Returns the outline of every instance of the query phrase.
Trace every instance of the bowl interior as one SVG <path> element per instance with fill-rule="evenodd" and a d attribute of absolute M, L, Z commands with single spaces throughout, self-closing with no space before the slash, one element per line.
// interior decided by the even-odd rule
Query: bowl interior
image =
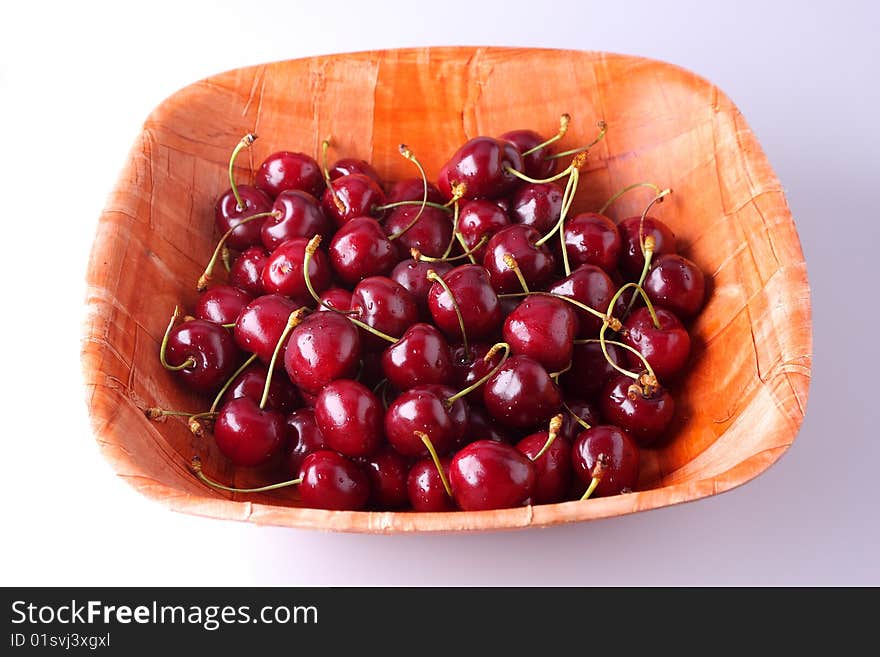
<path fill-rule="evenodd" d="M 587 52 L 485 48 L 428 48 L 318 57 L 234 70 L 191 85 L 168 98 L 149 117 L 101 219 L 89 269 L 89 316 L 83 354 L 90 410 L 103 451 L 119 473 L 144 492 L 184 511 L 281 524 L 367 531 L 446 530 L 517 527 L 615 515 L 703 497 L 741 484 L 767 468 L 792 443 L 805 411 L 811 363 L 810 303 L 803 255 L 782 190 L 751 130 L 730 100 L 713 85 L 680 68 L 646 59 Z M 195 438 L 180 420 L 148 422 L 141 411 L 148 406 L 193 410 L 206 408 L 205 399 L 189 393 L 160 367 L 156 353 L 173 305 L 193 306 L 195 283 L 214 245 L 213 203 L 228 186 L 225 169 L 230 149 L 246 131 L 261 137 L 240 161 L 238 181 L 247 181 L 254 166 L 275 150 L 297 150 L 318 156 L 321 138 L 333 134 L 332 156 L 366 158 L 388 180 L 413 176 L 415 169 L 398 154 L 398 143 L 406 143 L 416 152 L 432 178 L 457 146 L 473 136 L 527 127 L 551 135 L 564 111 L 574 118 L 561 147 L 573 147 L 593 140 L 599 118 L 608 122 L 607 136 L 591 151 L 573 210 L 596 210 L 617 188 L 647 180 L 675 191 L 651 212 L 673 227 L 681 254 L 695 261 L 712 280 L 708 305 L 694 324 L 692 368 L 675 390 L 677 410 L 672 440 L 644 452 L 639 492 L 613 498 L 521 509 L 456 514 L 344 513 L 299 509 L 295 491 L 246 496 L 222 494 L 200 485 L 187 470 L 191 456 L 201 455 L 206 473 L 237 486 L 257 485 L 279 477 L 269 469 L 233 470 L 208 439 Z M 651 195 L 647 191 L 628 194 L 609 209 L 615 220 L 640 213 Z"/>

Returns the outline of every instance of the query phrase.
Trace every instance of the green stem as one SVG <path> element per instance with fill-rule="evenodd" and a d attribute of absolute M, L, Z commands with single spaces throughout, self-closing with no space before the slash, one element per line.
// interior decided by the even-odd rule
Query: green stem
<path fill-rule="evenodd" d="M 440 459 L 432 442 L 425 432 L 415 431 L 414 433 L 422 441 L 429 453 L 434 463 L 440 477 L 445 490 L 450 499 L 453 496 L 451 487 L 442 466 Z"/>
<path fill-rule="evenodd" d="M 234 175 L 234 168 L 235 162 L 241 150 L 248 147 L 253 144 L 257 137 L 254 133 L 248 133 L 242 138 L 233 150 L 229 162 L 228 169 L 228 173 L 231 190 L 236 201 L 238 211 L 243 211 L 245 207 L 237 188 Z"/>
<path fill-rule="evenodd" d="M 423 185 L 423 198 L 419 210 L 416 215 L 407 226 L 391 235 L 388 238 L 391 242 L 404 234 L 413 227 L 414 227 L 422 215 L 427 204 L 428 190 L 428 183 L 426 174 L 423 167 L 413 153 L 404 143 L 399 146 L 399 151 L 404 158 L 414 163 L 418 169 L 422 179 Z"/>
<path fill-rule="evenodd" d="M 257 357 L 257 354 L 252 354 L 227 380 L 215 397 L 209 411 L 214 412 L 225 394 L 232 384 L 245 369 L 252 364 Z"/>
<path fill-rule="evenodd" d="M 563 407 L 572 417 L 578 424 L 586 430 L 593 428 L 579 416 L 563 401 L 562 403 Z"/>
<path fill-rule="evenodd" d="M 279 217 L 280 213 L 275 210 L 253 214 L 242 219 L 232 227 L 226 231 L 220 239 L 204 271 L 197 282 L 197 290 L 202 291 L 207 288 L 208 283 L 212 277 L 214 267 L 224 248 L 226 242 L 235 230 L 242 226 L 254 220 L 269 217 Z"/>
<path fill-rule="evenodd" d="M 570 114 L 565 113 L 560 116 L 560 126 L 557 134 L 532 148 L 522 153 L 522 157 L 525 157 L 562 139 L 567 132 L 571 119 Z"/>
<path fill-rule="evenodd" d="M 465 248 L 465 252 L 456 256 L 452 256 L 445 258 L 437 258 L 423 255 L 418 249 L 414 247 L 410 249 L 410 253 L 413 259 L 417 261 L 432 262 L 451 262 L 469 258 L 473 261 L 473 254 L 485 245 L 488 240 L 488 235 L 483 235 L 476 245 L 472 249 L 467 249 L 466 244 L 462 244 Z M 460 232 L 455 234 L 460 236 Z"/>
<path fill-rule="evenodd" d="M 160 362 L 164 369 L 171 371 L 180 371 L 196 365 L 195 358 L 189 357 L 181 364 L 176 366 L 168 364 L 166 357 L 167 346 L 172 328 L 179 316 L 179 307 L 175 306 L 173 313 L 165 332 L 160 347 Z"/>
<path fill-rule="evenodd" d="M 431 281 L 435 282 L 441 286 L 449 297 L 459 324 L 461 333 L 465 359 L 470 361 L 470 351 L 463 317 L 458 304 L 448 284 L 432 269 L 426 273 L 426 278 Z"/>
<path fill-rule="evenodd" d="M 261 410 L 265 408 L 268 398 L 277 358 L 290 333 L 302 320 L 305 315 L 309 310 L 305 307 L 301 307 L 291 313 L 288 318 L 287 323 L 275 346 L 268 368 L 263 391 L 260 401 L 259 406 Z"/>
<path fill-rule="evenodd" d="M 196 477 L 204 483 L 213 488 L 235 493 L 256 493 L 269 491 L 301 484 L 303 479 L 299 478 L 261 487 L 245 489 L 226 486 L 209 478 L 202 472 L 200 458 L 194 457 L 191 462 L 191 467 Z"/>
<path fill-rule="evenodd" d="M 625 194 L 632 190 L 644 187 L 652 189 L 657 194 L 661 193 L 661 188 L 653 183 L 640 182 L 625 187 L 618 191 L 610 198 L 606 202 L 598 211 L 598 214 L 604 214 L 608 207 Z"/>
<path fill-rule="evenodd" d="M 388 204 L 375 206 L 372 208 L 374 212 L 379 212 L 398 207 L 414 205 L 422 205 L 423 201 L 413 200 L 404 200 Z M 441 210 L 448 213 L 453 212 L 448 206 L 425 200 L 424 206 Z"/>
<path fill-rule="evenodd" d="M 544 159 L 555 159 L 571 155 L 575 155 L 587 151 L 601 141 L 604 137 L 607 131 L 607 124 L 601 120 L 596 124 L 600 131 L 593 141 L 586 146 L 554 154 Z"/>
<path fill-rule="evenodd" d="M 548 431 L 548 437 L 545 443 L 536 455 L 531 459 L 534 463 L 541 458 L 555 441 L 562 426 L 563 416 L 560 414 L 551 418 Z"/>
<path fill-rule="evenodd" d="M 604 345 L 612 345 L 630 352 L 639 358 L 649 375 L 655 376 L 650 365 L 641 352 L 626 344 L 618 341 L 602 339 L 602 333 L 600 330 L 600 339 L 578 339 L 574 340 L 574 344 L 600 343 L 603 348 L 603 353 L 610 364 L 622 373 L 634 379 L 638 380 L 638 375 L 618 367 L 614 361 L 610 357 Z"/>
<path fill-rule="evenodd" d="M 510 354 L 510 344 L 502 342 L 492 346 L 483 359 L 487 363 L 496 355 L 498 351 L 503 349 L 504 353 L 501 359 L 497 365 L 485 375 L 469 386 L 453 395 L 446 400 L 447 407 L 451 407 L 454 402 L 480 387 L 493 376 L 498 372 Z"/>
<path fill-rule="evenodd" d="M 579 171 L 576 169 L 572 169 L 563 194 L 562 204 L 560 210 L 560 216 L 553 228 L 538 240 L 534 245 L 541 246 L 555 235 L 557 231 L 561 230 L 563 226 L 572 202 L 576 191 L 579 179 Z"/>
<path fill-rule="evenodd" d="M 456 236 L 458 233 L 458 227 L 460 211 L 459 199 L 456 199 L 453 205 L 453 218 L 452 235 L 443 254 L 440 258 L 446 260 L 449 256 L 456 240 Z"/>
<path fill-rule="evenodd" d="M 503 255 L 503 259 L 507 267 L 514 272 L 525 295 L 530 295 L 530 290 L 526 281 L 515 259 L 512 254 L 507 253 Z"/>
<path fill-rule="evenodd" d="M 597 458 L 597 462 L 593 469 L 591 482 L 581 499 L 582 501 L 589 499 L 604 476 L 606 470 L 608 465 L 608 458 L 604 453 L 600 453 Z"/>

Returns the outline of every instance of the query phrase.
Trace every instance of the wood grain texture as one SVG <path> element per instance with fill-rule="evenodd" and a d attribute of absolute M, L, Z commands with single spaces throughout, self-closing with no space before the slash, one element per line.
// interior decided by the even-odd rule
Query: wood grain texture
<path fill-rule="evenodd" d="M 193 84 L 170 97 L 150 115 L 102 215 L 88 268 L 88 317 L 82 355 L 88 403 L 97 440 L 116 472 L 141 492 L 182 512 L 277 525 L 363 532 L 453 531 L 522 528 L 614 516 L 698 499 L 737 487 L 768 468 L 792 444 L 804 415 L 811 370 L 810 296 L 804 259 L 782 189 L 754 135 L 733 103 L 715 86 L 683 69 L 651 60 L 592 52 L 455 47 L 379 51 L 289 61 L 236 70 Z M 431 514 L 376 512 L 333 512 L 299 508 L 295 489 L 245 497 L 206 489 L 187 470 L 192 454 L 201 454 L 206 471 L 221 480 L 248 487 L 278 476 L 268 471 L 234 472 L 208 440 L 195 438 L 179 420 L 149 422 L 141 411 L 149 406 L 200 410 L 206 403 L 176 384 L 159 364 L 156 352 L 171 310 L 178 302 L 192 308 L 195 282 L 213 247 L 212 203 L 227 186 L 225 168 L 230 149 L 246 131 L 258 132 L 252 163 L 281 148 L 317 154 L 321 137 L 333 133 L 337 155 L 369 159 L 386 179 L 412 176 L 412 168 L 396 152 L 400 141 L 413 147 L 432 176 L 466 138 L 526 127 L 552 135 L 561 112 L 570 112 L 575 120 L 562 145 L 569 148 L 592 140 L 598 118 L 608 121 L 608 136 L 592 151 L 574 210 L 595 210 L 616 188 L 647 179 L 675 190 L 655 213 L 675 230 L 681 251 L 712 277 L 709 303 L 693 327 L 693 369 L 675 392 L 678 406 L 674 437 L 658 448 L 644 451 L 639 492 L 610 498 L 488 512 Z M 635 192 L 610 208 L 615 220 L 639 213 L 647 199 Z M 241 181 L 247 177 L 248 157 L 242 157 Z"/>

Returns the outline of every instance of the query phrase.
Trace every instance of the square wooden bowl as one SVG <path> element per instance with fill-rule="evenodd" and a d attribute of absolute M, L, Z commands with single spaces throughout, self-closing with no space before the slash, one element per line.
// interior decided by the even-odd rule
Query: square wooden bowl
<path fill-rule="evenodd" d="M 711 83 L 681 68 L 656 61 L 597 52 L 456 47 L 393 50 L 308 58 L 234 70 L 188 86 L 164 101 L 148 118 L 100 220 L 88 271 L 88 321 L 82 355 L 91 417 L 101 449 L 120 477 L 148 496 L 183 512 L 276 525 L 365 532 L 451 531 L 523 528 L 615 516 L 703 498 L 743 484 L 769 467 L 792 443 L 804 416 L 811 369 L 810 296 L 803 254 L 781 187 L 752 131 L 730 99 Z M 261 136 L 251 150 L 251 167 L 273 151 L 286 149 L 318 154 L 321 137 L 332 134 L 337 155 L 368 159 L 387 180 L 412 176 L 412 168 L 396 151 L 400 141 L 411 145 L 434 178 L 443 162 L 469 137 L 527 127 L 552 135 L 562 112 L 572 113 L 574 123 L 561 146 L 572 147 L 592 139 L 598 118 L 607 120 L 608 136 L 591 152 L 574 210 L 594 210 L 615 190 L 634 181 L 654 181 L 675 191 L 655 212 L 676 231 L 680 252 L 695 261 L 711 279 L 711 297 L 693 328 L 692 370 L 677 391 L 677 415 L 672 439 L 644 453 L 639 491 L 614 497 L 494 511 L 423 514 L 408 512 L 338 512 L 299 508 L 295 491 L 250 496 L 230 495 L 205 487 L 189 473 L 190 457 L 200 454 L 208 474 L 243 487 L 266 482 L 267 472 L 234 472 L 208 439 L 196 439 L 179 419 L 153 423 L 143 416 L 145 407 L 200 409 L 207 404 L 178 385 L 159 365 L 158 347 L 172 307 L 180 303 L 191 308 L 196 296 L 194 285 L 214 245 L 213 203 L 228 186 L 225 170 L 230 149 L 249 130 Z M 647 200 L 635 192 L 611 207 L 615 219 L 639 213 Z M 243 156 L 239 180 L 247 177 L 248 156 Z"/>

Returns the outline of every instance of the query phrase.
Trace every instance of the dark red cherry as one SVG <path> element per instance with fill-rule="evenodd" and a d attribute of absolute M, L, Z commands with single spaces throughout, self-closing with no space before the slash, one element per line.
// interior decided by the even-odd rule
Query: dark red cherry
<path fill-rule="evenodd" d="M 234 330 L 235 341 L 243 351 L 257 354 L 260 360 L 268 364 L 271 359 L 277 344 L 287 324 L 290 314 L 300 306 L 284 296 L 273 294 L 258 297 L 243 308 L 237 320 Z"/>
<path fill-rule="evenodd" d="M 572 356 L 572 368 L 562 375 L 561 382 L 567 393 L 575 397 L 592 400 L 600 394 L 605 384 L 619 373 L 605 358 L 600 343 L 575 344 Z M 611 344 L 606 344 L 607 351 L 612 360 L 621 367 L 626 368 L 628 363 L 627 352 L 623 349 Z"/>
<path fill-rule="evenodd" d="M 556 282 L 547 290 L 552 293 L 572 298 L 602 313 L 608 312 L 608 306 L 618 288 L 604 270 L 594 265 L 585 264 L 578 267 L 568 276 Z M 578 321 L 577 336 L 585 338 L 597 338 L 602 325 L 603 321 L 591 313 L 570 305 L 577 315 Z"/>
<path fill-rule="evenodd" d="M 288 441 L 284 451 L 284 458 L 287 471 L 292 477 L 297 477 L 303 461 L 308 454 L 320 450 L 327 449 L 327 445 L 316 423 L 313 410 L 306 408 L 301 408 L 289 414 L 286 421 L 288 430 Z"/>
<path fill-rule="evenodd" d="M 392 242 L 388 240 L 381 225 L 374 219 L 364 216 L 352 219 L 340 228 L 334 236 L 328 249 L 333 269 L 340 280 L 348 285 L 353 286 L 363 279 L 372 276 L 383 276 L 389 274 L 398 261 L 398 254 Z"/>
<path fill-rule="evenodd" d="M 305 280 L 303 269 L 304 258 L 309 239 L 301 237 L 285 241 L 272 252 L 262 272 L 262 285 L 268 294 L 279 294 L 290 297 L 302 305 L 312 301 Z M 313 289 L 319 294 L 331 286 L 332 274 L 329 259 L 319 248 L 312 256 L 308 264 L 308 273 Z"/>
<path fill-rule="evenodd" d="M 472 442 L 478 440 L 491 440 L 511 443 L 512 439 L 511 435 L 506 430 L 491 419 L 488 414 L 482 406 L 470 405 L 468 408 L 468 423 L 465 435 L 465 442 Z"/>
<path fill-rule="evenodd" d="M 642 446 L 652 443 L 663 433 L 673 418 L 675 405 L 672 397 L 667 390 L 662 388 L 651 391 L 647 396 L 633 387 L 634 380 L 626 376 L 621 375 L 607 383 L 601 401 L 602 414 L 606 421 L 622 428 Z"/>
<path fill-rule="evenodd" d="M 543 454 L 539 458 L 535 459 L 546 443 L 549 437 L 549 431 L 540 431 L 523 438 L 515 447 L 533 463 L 535 470 L 535 483 L 531 498 L 531 504 L 547 504 L 559 502 L 564 500 L 570 488 L 572 476 L 571 453 L 571 444 L 565 437 L 558 435 Z"/>
<path fill-rule="evenodd" d="M 240 312 L 253 298 L 248 294 L 240 289 L 225 285 L 218 285 L 201 293 L 195 306 L 194 313 L 197 318 L 221 324 L 230 324 L 235 322 Z"/>
<path fill-rule="evenodd" d="M 555 161 L 546 157 L 551 153 L 550 146 L 545 146 L 523 157 L 523 171 L 528 177 L 541 179 L 549 177 L 555 165 Z M 539 134 L 531 130 L 514 130 L 501 135 L 500 139 L 511 142 L 521 154 L 531 150 L 546 141 Z"/>
<path fill-rule="evenodd" d="M 415 457 L 426 456 L 430 453 L 421 438 L 414 433 L 418 431 L 426 434 L 440 455 L 452 450 L 462 438 L 467 427 L 467 407 L 463 399 L 458 399 L 449 407 L 445 401 L 455 394 L 455 390 L 447 386 L 435 385 L 424 385 L 414 387 L 404 392 L 395 399 L 388 408 L 384 418 L 385 434 L 390 444 L 402 455 Z"/>
<path fill-rule="evenodd" d="M 608 217 L 597 213 L 580 213 L 567 221 L 564 232 L 566 248 L 571 266 L 575 267 L 585 264 L 591 264 L 599 267 L 610 274 L 616 269 L 621 251 L 621 240 L 615 225 Z"/>
<path fill-rule="evenodd" d="M 262 284 L 262 272 L 270 253 L 260 246 L 254 246 L 246 249 L 232 263 L 228 277 L 229 284 L 255 297 L 265 294 Z"/>
<path fill-rule="evenodd" d="M 622 341 L 631 346 L 642 354 L 654 370 L 660 381 L 670 380 L 680 373 L 686 364 L 690 353 L 690 338 L 688 332 L 674 314 L 661 308 L 655 310 L 661 328 L 655 328 L 650 312 L 645 306 L 635 310 L 625 322 Z M 636 368 L 643 367 L 640 358 L 628 352 L 629 362 Z"/>
<path fill-rule="evenodd" d="M 370 177 L 362 174 L 350 174 L 338 178 L 330 183 L 335 193 L 335 198 L 328 187 L 322 197 L 322 207 L 326 215 L 341 226 L 352 219 L 372 214 L 374 207 L 385 204 L 384 193 L 377 183 Z"/>
<path fill-rule="evenodd" d="M 216 390 L 226 381 L 239 364 L 240 353 L 228 330 L 216 323 L 199 319 L 194 319 L 180 324 L 173 328 L 169 334 L 166 351 L 166 360 L 170 366 L 180 366 L 189 360 L 195 364 L 174 373 L 189 387 L 200 392 L 208 392 Z"/>
<path fill-rule="evenodd" d="M 389 204 L 405 201 L 422 201 L 424 196 L 424 184 L 422 178 L 411 178 L 398 181 L 392 187 L 386 198 L 386 203 Z M 444 198 L 436 186 L 429 182 L 427 185 L 428 189 L 427 201 L 441 204 L 445 202 Z"/>
<path fill-rule="evenodd" d="M 381 509 L 398 508 L 408 505 L 409 500 L 407 481 L 409 469 L 406 459 L 390 447 L 386 446 L 363 461 L 362 466 L 370 481 L 370 505 Z"/>
<path fill-rule="evenodd" d="M 397 235 L 393 242 L 396 247 L 399 260 L 409 258 L 413 247 L 423 255 L 436 258 L 442 257 L 452 238 L 452 220 L 448 212 L 427 205 L 413 225 L 421 207 L 413 204 L 393 208 L 383 223 L 385 233 L 390 237 Z"/>
<path fill-rule="evenodd" d="M 310 315 L 291 332 L 284 358 L 284 366 L 291 381 L 304 392 L 317 395 L 327 385 L 336 379 L 346 379 L 354 377 L 358 371 L 361 354 L 359 329 L 343 316 L 334 312 L 321 312 Z"/>
<path fill-rule="evenodd" d="M 238 398 L 247 397 L 258 404 L 262 398 L 268 370 L 267 366 L 260 363 L 255 363 L 250 366 L 235 379 L 224 395 L 221 401 L 225 403 Z M 300 400 L 297 391 L 283 376 L 273 376 L 269 386 L 269 391 L 265 407 L 271 410 L 275 410 L 287 415 L 300 404 Z"/>
<path fill-rule="evenodd" d="M 398 338 L 419 319 L 417 305 L 408 291 L 401 285 L 389 278 L 382 276 L 372 276 L 361 281 L 353 290 L 350 308 L 355 318 L 392 337 Z M 365 331 L 361 337 L 365 349 L 385 348 L 389 342 Z"/>
<path fill-rule="evenodd" d="M 572 448 L 572 463 L 575 474 L 583 484 L 589 485 L 595 475 L 599 474 L 599 481 L 592 495 L 596 497 L 615 495 L 635 488 L 638 482 L 639 466 L 639 448 L 627 432 L 616 426 L 600 425 L 584 431 L 578 437 Z M 602 465 L 597 468 L 601 456 Z"/>
<path fill-rule="evenodd" d="M 454 456 L 450 464 L 449 479 L 455 501 L 460 508 L 467 511 L 475 511 L 522 506 L 534 493 L 536 475 L 534 466 L 530 460 L 511 445 L 491 440 L 480 440 L 467 445 Z"/>
<path fill-rule="evenodd" d="M 427 277 L 427 272 L 433 269 L 439 276 L 444 276 L 452 269 L 451 265 L 445 262 L 434 262 L 416 261 L 411 258 L 398 263 L 391 272 L 390 277 L 409 291 L 417 305 L 420 315 L 424 318 L 430 317 L 427 301 L 428 292 L 433 284 Z"/>
<path fill-rule="evenodd" d="M 473 249 L 485 235 L 489 239 L 498 231 L 510 225 L 510 221 L 505 211 L 501 209 L 495 201 L 481 200 L 464 201 L 460 207 L 458 229 L 469 249 Z M 472 253 L 479 262 L 483 258 L 486 250 L 485 245 Z"/>
<path fill-rule="evenodd" d="M 379 399 L 367 388 L 359 382 L 349 379 L 338 379 L 328 384 L 319 394 L 314 409 L 316 422 L 327 444 L 333 449 L 344 455 L 354 457 L 369 456 L 378 449 L 383 439 L 382 424 L 384 409 Z"/>
<path fill-rule="evenodd" d="M 307 154 L 295 152 L 281 151 L 269 155 L 261 164 L 255 175 L 255 186 L 271 197 L 276 198 L 283 192 L 290 190 L 300 190 L 318 198 L 323 191 L 325 186 L 321 170 L 317 162 Z"/>
<path fill-rule="evenodd" d="M 515 224 L 497 231 L 488 242 L 483 261 L 493 287 L 498 293 L 507 293 L 523 291 L 514 270 L 505 263 L 504 255 L 512 255 L 530 288 L 539 289 L 554 276 L 556 263 L 553 253 L 546 245 L 538 246 L 534 244 L 542 237 L 533 227 L 519 224 Z"/>
<path fill-rule="evenodd" d="M 366 506 L 370 495 L 370 486 L 368 477 L 357 464 L 332 450 L 318 450 L 305 457 L 299 474 L 302 480 L 298 488 L 303 507 L 333 510 L 360 510 Z"/>
<path fill-rule="evenodd" d="M 249 185 L 237 185 L 237 190 L 245 207 L 239 209 L 237 201 L 231 189 L 227 190 L 218 200 L 215 206 L 215 225 L 218 233 L 222 235 L 246 218 L 259 213 L 269 212 L 272 207 L 272 199 L 264 192 Z M 260 218 L 249 222 L 233 231 L 226 242 L 226 246 L 234 250 L 242 251 L 251 246 L 261 244 L 260 233 L 265 218 Z"/>
<path fill-rule="evenodd" d="M 524 183 L 517 188 L 511 197 L 511 206 L 510 217 L 513 222 L 531 226 L 541 234 L 546 233 L 554 227 L 560 218 L 563 196 L 563 190 L 557 185 L 553 183 Z"/>
<path fill-rule="evenodd" d="M 705 280 L 703 272 L 691 261 L 681 256 L 673 254 L 666 254 L 654 259 L 643 286 L 648 296 L 655 305 L 673 312 L 679 317 L 687 319 L 695 316 L 702 308 L 705 297 Z"/>
<path fill-rule="evenodd" d="M 461 265 L 442 276 L 460 310 L 468 339 L 477 340 L 491 336 L 498 330 L 502 320 L 500 303 L 497 295 L 489 282 L 489 277 L 485 269 L 477 265 Z M 438 281 L 434 283 L 428 293 L 428 307 L 436 325 L 451 339 L 461 339 L 461 330 L 453 301 Z"/>
<path fill-rule="evenodd" d="M 491 345 L 480 343 L 469 344 L 468 353 L 465 352 L 463 345 L 458 345 L 452 348 L 452 361 L 455 372 L 455 385 L 461 389 L 468 388 L 486 375 L 499 363 L 503 353 L 499 351 L 487 361 L 485 357 L 491 349 Z M 470 404 L 482 403 L 482 396 L 483 384 L 473 390 L 469 396 Z"/>
<path fill-rule="evenodd" d="M 511 356 L 486 383 L 483 392 L 484 404 L 491 417 L 503 425 L 515 429 L 528 429 L 545 423 L 561 409 L 562 398 L 559 390 L 544 368 L 535 360 L 526 356 Z"/>
<path fill-rule="evenodd" d="M 352 158 L 341 158 L 328 171 L 331 180 L 336 180 L 344 176 L 355 174 L 365 175 L 373 180 L 381 188 L 382 182 L 380 177 L 372 165 L 364 160 Z"/>
<path fill-rule="evenodd" d="M 343 288 L 335 287 L 325 290 L 320 296 L 321 300 L 335 309 L 341 311 L 346 311 L 350 309 L 352 297 L 351 292 Z M 331 310 L 323 304 L 317 304 L 317 311 L 328 311 Z"/>
<path fill-rule="evenodd" d="M 530 356 L 550 372 L 557 372 L 566 368 L 571 362 L 577 320 L 571 305 L 561 299 L 540 295 L 525 298 L 506 319 L 503 326 L 503 339 L 510 345 L 512 354 Z"/>
<path fill-rule="evenodd" d="M 416 462 L 410 469 L 407 479 L 407 487 L 409 500 L 413 510 L 423 512 L 436 512 L 451 511 L 455 509 L 454 501 L 449 497 L 436 466 L 431 458 L 426 458 Z M 440 463 L 448 480 L 451 457 L 441 457 Z"/>
<path fill-rule="evenodd" d="M 518 180 L 507 168 L 523 171 L 522 156 L 512 143 L 489 137 L 476 137 L 465 143 L 444 166 L 445 175 L 441 175 L 438 181 L 440 191 L 447 198 L 452 198 L 452 186 L 457 183 L 463 183 L 466 187 L 464 198 L 470 199 L 485 198 L 496 198 L 504 195 L 511 190 Z"/>
<path fill-rule="evenodd" d="M 448 344 L 439 330 L 430 324 L 418 323 L 407 329 L 398 342 L 389 346 L 383 353 L 381 361 L 382 371 L 390 383 L 398 390 L 406 390 L 412 387 L 424 384 L 453 384 L 454 372 Z"/>
<path fill-rule="evenodd" d="M 336 227 L 324 214 L 316 198 L 306 192 L 295 190 L 281 192 L 276 199 L 272 209 L 279 215 L 267 217 L 261 228 L 261 239 L 264 246 L 271 252 L 282 243 L 292 238 L 310 238 L 317 234 L 327 239 L 334 232 Z"/>
<path fill-rule="evenodd" d="M 644 257 L 640 245 L 639 234 L 641 219 L 639 215 L 622 220 L 617 227 L 621 242 L 621 250 L 619 262 L 619 267 L 622 273 L 630 280 L 637 281 L 644 266 Z M 642 237 L 652 236 L 655 243 L 653 254 L 653 258 L 666 254 L 671 254 L 676 252 L 675 236 L 669 227 L 661 221 L 649 216 L 644 219 L 642 227 Z"/>
<path fill-rule="evenodd" d="M 602 423 L 601 415 L 598 403 L 594 402 L 589 402 L 578 399 L 569 399 L 565 401 L 568 408 L 564 410 L 562 427 L 559 435 L 573 442 L 579 434 L 585 428 L 571 415 L 573 413 L 588 425 L 595 426 Z"/>
<path fill-rule="evenodd" d="M 228 402 L 221 407 L 214 424 L 214 435 L 219 451 L 237 466 L 257 466 L 269 460 L 284 443 L 286 436 L 285 416 L 278 411 L 267 409 L 260 409 L 257 402 L 248 397 L 241 397 Z"/>

